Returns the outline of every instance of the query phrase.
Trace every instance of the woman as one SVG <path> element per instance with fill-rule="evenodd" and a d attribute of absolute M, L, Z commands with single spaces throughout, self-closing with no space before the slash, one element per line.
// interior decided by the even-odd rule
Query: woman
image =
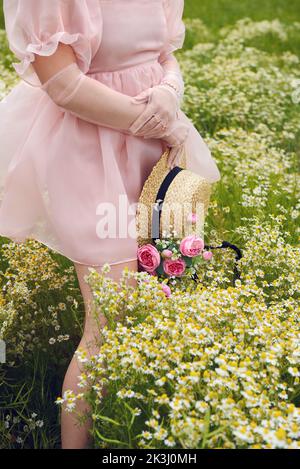
<path fill-rule="evenodd" d="M 208 148 L 191 122 L 180 109 L 184 86 L 178 63 L 173 52 L 183 46 L 185 30 L 182 18 L 184 0 L 51 0 L 4 0 L 5 25 L 10 47 L 20 62 L 12 64 L 22 80 L 0 104 L 0 137 L 1 143 L 0 174 L 1 195 L 0 218 L 0 234 L 18 242 L 31 238 L 38 240 L 73 261 L 86 308 L 84 333 L 79 346 L 94 354 L 98 347 L 94 342 L 97 327 L 90 313 L 92 293 L 84 278 L 90 265 L 98 270 L 105 262 L 111 265 L 110 275 L 117 281 L 126 265 L 132 270 L 137 270 L 137 246 L 135 237 L 124 232 L 118 212 L 124 212 L 124 201 L 127 209 L 126 226 L 130 227 L 134 221 L 134 210 L 130 210 L 138 200 L 143 185 L 152 168 L 166 148 L 170 147 L 169 166 L 175 165 L 185 144 L 187 159 L 187 167 L 213 182 L 219 180 L 220 174 Z M 89 423 L 84 427 L 79 427 L 73 415 L 63 411 L 61 416 L 62 434 L 62 448 L 85 448 L 89 441 Z M 76 390 L 80 367 L 74 354 L 65 377 L 63 388 Z M 113 212 L 115 216 L 107 237 L 103 228 Z M 106 324 L 105 316 L 101 314 L 100 323 Z M 84 402 L 79 410 L 86 410 Z"/>

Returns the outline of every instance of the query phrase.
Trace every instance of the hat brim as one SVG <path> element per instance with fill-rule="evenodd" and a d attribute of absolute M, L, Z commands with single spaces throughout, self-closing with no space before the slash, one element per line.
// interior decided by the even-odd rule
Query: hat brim
<path fill-rule="evenodd" d="M 186 155 L 184 151 L 178 166 L 184 169 L 179 172 L 169 185 L 164 199 L 159 229 L 159 237 L 162 237 L 164 233 L 174 229 L 180 238 L 192 233 L 203 235 L 203 230 L 204 220 L 208 209 L 211 192 L 211 183 L 197 174 L 186 169 Z M 144 245 L 152 242 L 152 215 L 159 189 L 170 170 L 167 163 L 169 148 L 162 155 L 154 167 L 144 184 L 139 199 L 136 212 L 136 222 L 137 240 L 138 246 Z M 186 218 L 187 210 L 197 213 L 197 226 L 190 226 L 190 232 L 188 225 L 184 224 L 182 214 Z"/>

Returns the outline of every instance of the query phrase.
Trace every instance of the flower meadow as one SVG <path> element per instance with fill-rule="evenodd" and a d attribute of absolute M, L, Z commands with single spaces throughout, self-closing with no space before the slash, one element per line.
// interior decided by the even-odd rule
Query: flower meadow
<path fill-rule="evenodd" d="M 217 30 L 211 29 L 199 19 L 185 18 L 187 33 L 185 48 L 177 53 L 186 84 L 183 108 L 208 144 L 221 172 L 222 179 L 214 185 L 205 225 L 205 242 L 218 246 L 226 239 L 240 247 L 244 256 L 237 262 L 241 277 L 233 283 L 234 252 L 217 248 L 208 261 L 197 264 L 197 282 L 184 277 L 181 281 L 162 279 L 143 271 L 132 272 L 125 269 L 119 285 L 109 277 L 109 265 L 104 265 L 101 275 L 91 269 L 88 279 L 94 293 L 94 313 L 104 312 L 109 323 L 102 329 L 98 355 L 88 357 L 83 351 L 77 354 L 85 370 L 80 377 L 81 393 L 75 394 L 70 390 L 61 396 L 61 384 L 69 361 L 80 339 L 83 320 L 83 306 L 73 266 L 70 262 L 35 241 L 17 244 L 1 237 L 0 338 L 7 343 L 7 363 L 0 366 L 0 448 L 59 448 L 59 414 L 63 403 L 70 412 L 77 412 L 76 403 L 84 397 L 91 404 L 93 448 L 209 448 L 300 449 L 300 245 L 299 241 L 300 59 L 293 45 L 300 44 L 300 22 L 242 18 Z M 5 34 L 1 32 L 0 79 L 0 96 L 4 97 L 17 80 L 11 69 L 11 57 L 5 41 Z M 129 285 L 130 277 L 136 278 L 136 289 Z M 108 387 L 108 395 L 102 396 L 102 386 Z"/>

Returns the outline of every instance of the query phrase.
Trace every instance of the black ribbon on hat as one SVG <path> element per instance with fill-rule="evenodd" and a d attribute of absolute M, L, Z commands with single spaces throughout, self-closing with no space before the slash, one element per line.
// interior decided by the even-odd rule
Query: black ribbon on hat
<path fill-rule="evenodd" d="M 161 218 L 162 208 L 167 191 L 171 183 L 183 168 L 176 166 L 171 169 L 165 177 L 161 184 L 157 193 L 155 204 L 152 211 L 152 216 L 151 237 L 154 244 L 156 240 L 160 239 L 160 224 Z M 240 249 L 235 245 L 227 241 L 222 241 L 222 244 L 219 246 L 204 245 L 204 248 L 209 249 L 216 249 L 229 248 L 234 250 L 236 254 L 235 259 L 234 270 L 233 285 L 235 285 L 235 281 L 240 278 L 240 273 L 237 267 L 237 261 L 242 258 L 242 253 Z M 198 276 L 196 272 L 192 276 L 193 281 L 198 281 Z"/>
<path fill-rule="evenodd" d="M 152 228 L 151 235 L 153 242 L 161 237 L 159 231 L 161 217 L 162 207 L 167 191 L 171 183 L 183 168 L 179 167 L 180 166 L 176 166 L 171 169 L 165 177 L 161 184 L 157 193 L 155 205 L 152 211 Z"/>
<path fill-rule="evenodd" d="M 232 249 L 236 252 L 234 268 L 233 285 L 235 285 L 235 281 L 240 278 L 240 273 L 237 267 L 237 261 L 242 258 L 242 253 L 240 249 L 235 245 L 226 241 L 222 241 L 222 244 L 219 246 L 214 246 L 206 245 L 205 243 L 204 248 L 208 249 L 231 248 Z M 196 281 L 198 280 L 198 276 L 196 272 L 192 275 L 192 279 Z"/>

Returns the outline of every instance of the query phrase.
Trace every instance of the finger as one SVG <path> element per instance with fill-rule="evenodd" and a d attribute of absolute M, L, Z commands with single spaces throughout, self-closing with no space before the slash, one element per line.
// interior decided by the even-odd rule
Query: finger
<path fill-rule="evenodd" d="M 187 138 L 188 132 L 188 128 L 182 135 L 180 132 L 176 135 L 171 135 L 168 137 L 172 139 L 172 146 L 174 146 L 178 147 L 184 144 Z"/>
<path fill-rule="evenodd" d="M 153 117 L 153 110 L 151 106 L 147 105 L 145 109 L 132 124 L 129 129 L 133 134 L 137 134 L 142 127 Z"/>
<path fill-rule="evenodd" d="M 160 122 L 151 130 L 153 131 L 147 132 L 147 134 L 143 136 L 146 138 L 163 138 L 164 135 L 166 131 L 167 125 L 162 122 Z"/>
<path fill-rule="evenodd" d="M 176 164 L 179 165 L 181 161 L 184 166 L 184 162 L 182 162 L 182 159 L 184 155 L 185 147 L 185 143 L 184 143 L 180 146 L 177 158 L 177 160 Z"/>
<path fill-rule="evenodd" d="M 153 128 L 156 124 L 157 123 L 156 120 L 154 120 L 153 116 L 152 116 L 149 121 L 147 121 L 143 127 L 137 132 L 135 134 L 136 136 L 140 136 L 142 137 L 146 135 L 151 132 Z"/>
<path fill-rule="evenodd" d="M 156 124 L 157 125 L 153 126 L 153 132 L 157 133 L 156 132 L 158 131 L 161 135 L 162 130 L 163 132 L 162 136 L 169 132 L 169 117 L 164 114 L 160 113 L 161 112 L 156 112 L 155 116 L 156 118 Z"/>
<path fill-rule="evenodd" d="M 138 136 L 144 136 L 149 134 L 152 133 L 152 132 L 157 125 L 161 124 L 161 122 L 157 116 L 153 116 L 153 114 L 151 118 L 136 134 Z"/>
<path fill-rule="evenodd" d="M 166 135 L 166 140 L 169 146 L 172 148 L 178 145 L 178 142 L 176 137 L 172 134 L 168 135 Z"/>
<path fill-rule="evenodd" d="M 171 168 L 172 168 L 178 165 L 179 163 L 182 151 L 182 146 L 176 146 L 178 147 L 173 147 L 170 156 L 170 164 Z"/>
<path fill-rule="evenodd" d="M 163 122 L 167 122 L 174 121 L 175 119 L 175 111 L 174 113 L 171 109 L 161 105 L 161 103 L 153 101 L 152 104 L 153 108 L 155 108 L 155 112 L 157 116 L 158 115 Z"/>
<path fill-rule="evenodd" d="M 178 147 L 177 149 L 174 149 L 173 157 L 172 160 L 171 165 L 172 163 L 172 167 L 175 167 L 177 165 L 179 153 Z"/>
<path fill-rule="evenodd" d="M 176 147 L 172 147 L 169 153 L 168 160 L 168 167 L 169 169 L 173 169 L 174 165 L 174 161 L 176 156 L 177 149 Z"/>

